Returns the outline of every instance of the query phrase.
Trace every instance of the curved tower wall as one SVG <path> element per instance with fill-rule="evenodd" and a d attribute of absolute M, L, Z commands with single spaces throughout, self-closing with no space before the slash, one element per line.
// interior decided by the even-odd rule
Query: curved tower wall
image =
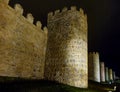
<path fill-rule="evenodd" d="M 113 80 L 115 80 L 116 79 L 116 75 L 114 71 L 113 72 Z"/>
<path fill-rule="evenodd" d="M 100 66 L 99 57 L 99 53 L 97 52 L 92 52 L 94 53 L 90 52 L 88 58 L 88 79 L 91 80 L 98 82 L 100 82 Z"/>
<path fill-rule="evenodd" d="M 87 63 L 87 18 L 82 9 L 79 10 L 81 11 L 76 10 L 76 7 L 71 7 L 71 10 L 67 10 L 67 8 L 64 8 L 61 13 L 60 10 L 56 10 L 54 14 L 54 16 L 52 12 L 48 14 L 48 30 L 49 28 L 48 40 L 46 60 L 45 67 L 45 79 L 56 81 L 73 86 L 84 88 L 85 88 L 88 86 L 88 82 Z"/>
<path fill-rule="evenodd" d="M 105 66 L 104 62 L 100 62 L 100 74 L 101 82 L 105 82 Z"/>
<path fill-rule="evenodd" d="M 113 81 L 113 73 L 112 69 L 109 69 L 109 80 L 112 81 Z"/>
<path fill-rule="evenodd" d="M 109 80 L 109 78 L 108 67 L 105 67 L 105 79 L 107 83 Z"/>

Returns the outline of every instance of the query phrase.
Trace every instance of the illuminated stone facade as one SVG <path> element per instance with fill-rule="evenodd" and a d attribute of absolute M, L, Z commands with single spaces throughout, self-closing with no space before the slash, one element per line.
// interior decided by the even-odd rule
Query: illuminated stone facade
<path fill-rule="evenodd" d="M 113 80 L 115 80 L 116 79 L 116 75 L 114 71 L 113 72 Z"/>
<path fill-rule="evenodd" d="M 101 82 L 105 82 L 105 66 L 104 62 L 100 62 L 100 76 Z"/>
<path fill-rule="evenodd" d="M 109 76 L 108 67 L 105 67 L 105 79 L 107 83 L 109 80 Z"/>
<path fill-rule="evenodd" d="M 81 11 L 76 10 L 76 7 L 71 7 L 70 11 L 66 9 L 68 8 L 64 8 L 61 13 L 60 10 L 56 10 L 54 14 L 52 12 L 48 14 L 48 26 L 47 26 L 49 30 L 48 37 L 47 50 L 46 54 L 45 73 L 45 78 L 49 80 L 57 81 L 61 83 L 67 84 L 73 86 L 84 88 L 86 88 L 88 85 L 88 77 L 87 69 L 88 71 L 87 60 L 87 18 L 82 9 L 79 10 Z"/>
<path fill-rule="evenodd" d="M 92 81 L 100 82 L 100 66 L 99 57 L 99 53 L 97 52 L 92 52 L 94 53 L 90 52 L 88 56 L 88 76 L 89 80 L 94 80 Z"/>
<path fill-rule="evenodd" d="M 111 69 L 109 69 L 109 80 L 112 81 L 113 81 L 113 70 Z"/>
<path fill-rule="evenodd" d="M 42 29 L 41 30 L 42 25 L 40 21 L 37 21 L 35 26 L 33 23 L 34 21 L 33 15 L 29 13 L 26 18 L 22 15 L 23 13 L 23 9 L 20 4 L 16 4 L 14 8 L 13 8 L 8 5 L 9 1 L 10 0 L 0 0 L 0 61 L 0 76 L 18 77 L 27 78 L 43 79 L 44 78 L 50 80 L 56 81 L 62 83 L 77 87 L 86 88 L 88 85 L 88 80 L 87 49 L 87 17 L 84 13 L 82 9 L 76 11 L 76 7 L 70 7 L 72 8 L 68 11 L 65 7 L 60 14 L 59 10 L 55 11 L 55 14 L 49 13 L 48 16 L 48 20 L 49 36 L 48 34 L 46 26 Z M 48 41 L 48 46 L 47 44 Z M 47 47 L 47 52 L 46 50 Z"/>
<path fill-rule="evenodd" d="M 8 5 L 8 1 L 10 0 L 0 0 L 0 76 L 20 77 L 31 78 L 38 78 L 40 79 L 44 77 L 44 72 L 45 54 L 46 50 L 47 34 L 47 28 L 44 28 L 44 30 L 41 29 L 41 24 L 39 21 L 35 24 L 37 25 L 33 25 L 33 19 L 34 19 L 31 14 L 28 14 L 26 19 L 23 15 L 22 16 L 23 11 L 22 7 L 18 4 L 16 4 L 14 8 L 12 8 Z"/>

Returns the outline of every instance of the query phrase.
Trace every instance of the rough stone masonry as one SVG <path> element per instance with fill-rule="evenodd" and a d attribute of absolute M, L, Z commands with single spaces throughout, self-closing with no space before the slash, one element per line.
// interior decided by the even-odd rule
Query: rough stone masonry
<path fill-rule="evenodd" d="M 0 3 L 0 76 L 20 77 L 29 78 L 38 78 L 40 79 L 44 77 L 44 68 L 45 54 L 47 39 L 47 30 L 48 29 L 44 28 L 44 32 L 41 28 L 41 24 L 39 21 L 35 24 L 37 25 L 33 25 L 33 21 L 34 19 L 32 15 L 32 14 L 28 13 L 26 18 L 22 15 L 23 11 L 22 7 L 18 4 L 15 5 L 14 9 L 9 6 L 8 4 L 8 0 L 1 0 Z"/>
<path fill-rule="evenodd" d="M 100 64 L 99 53 L 97 52 L 90 52 L 88 56 L 88 63 L 89 61 L 88 66 L 88 76 L 89 80 L 96 81 L 96 82 L 100 82 Z"/>
<path fill-rule="evenodd" d="M 70 11 L 69 9 L 68 11 L 67 8 L 63 8 L 62 12 L 59 11 L 61 10 L 56 10 L 54 13 L 52 12 L 48 14 L 48 24 L 47 26 L 49 30 L 48 37 L 46 58 L 45 65 L 45 78 L 49 80 L 53 80 L 57 81 L 61 83 L 68 84 L 72 86 L 74 86 L 84 88 L 88 86 L 88 75 L 87 68 L 88 70 L 87 61 L 87 18 L 82 9 L 81 8 L 79 12 L 76 8 L 77 7 L 71 7 Z"/>
<path fill-rule="evenodd" d="M 34 18 L 31 13 L 27 14 L 27 15 L 26 19 L 22 14 L 23 14 L 23 8 L 18 4 L 16 4 L 14 8 L 11 8 L 8 4 L 9 0 L 0 0 L 0 76 L 20 77 L 25 78 L 29 78 L 42 79 L 44 78 L 50 80 L 55 81 L 77 87 L 85 88 L 88 87 L 88 72 L 87 49 L 87 17 L 84 13 L 82 9 L 78 10 L 74 7 L 73 7 L 69 10 L 68 11 L 67 8 L 64 8 L 61 13 L 59 9 L 54 12 L 54 15 L 51 13 L 48 14 L 48 29 L 49 31 L 47 36 L 47 29 L 45 26 L 42 30 L 41 27 L 42 25 L 40 21 L 36 22 L 36 25 L 33 24 Z M 47 52 L 46 50 L 47 47 Z"/>

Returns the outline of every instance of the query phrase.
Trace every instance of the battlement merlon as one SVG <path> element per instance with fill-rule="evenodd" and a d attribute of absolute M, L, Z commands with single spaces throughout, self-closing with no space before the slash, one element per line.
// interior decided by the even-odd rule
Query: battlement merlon
<path fill-rule="evenodd" d="M 11 0 L 0 0 L 0 4 L 2 2 L 5 4 L 9 4 L 9 1 Z"/>
<path fill-rule="evenodd" d="M 15 3 L 14 8 L 17 13 L 18 14 L 22 15 L 23 13 L 23 9 L 21 5 L 20 4 L 16 4 Z"/>
<path fill-rule="evenodd" d="M 48 34 L 48 29 L 45 25 L 45 28 L 44 26 L 42 30 L 42 24 L 41 21 L 37 21 L 36 24 L 37 29 L 40 30 L 41 30 L 46 34 Z"/>
<path fill-rule="evenodd" d="M 32 14 L 30 13 L 28 13 L 27 16 L 27 21 L 33 24 L 34 20 L 34 18 Z"/>
<path fill-rule="evenodd" d="M 77 10 L 76 6 L 71 6 L 70 9 L 72 11 L 77 11 Z"/>
<path fill-rule="evenodd" d="M 25 16 L 24 18 L 23 14 L 24 10 L 22 6 L 19 4 L 18 3 L 13 6 L 15 7 L 10 7 L 12 6 L 5 4 L 9 2 L 9 0 L 0 0 L 0 5 L 1 3 L 0 7 L 1 5 L 0 9 L 2 6 L 3 10 L 4 8 L 8 10 L 9 12 L 7 13 L 10 13 L 14 15 L 15 15 L 16 19 L 18 17 L 19 18 L 21 22 L 25 22 L 27 24 L 32 26 L 30 27 L 32 27 L 37 30 L 44 34 L 45 36 L 48 32 L 47 31 L 47 28 L 44 29 L 42 26 L 42 23 L 39 21 L 36 22 L 36 25 L 33 24 L 34 20 L 34 18 L 31 13 L 28 13 L 26 18 Z M 45 29 L 46 29 L 46 30 L 45 31 Z"/>
<path fill-rule="evenodd" d="M 99 63 L 102 64 L 100 65 L 105 66 L 105 63 L 103 61 Z"/>
<path fill-rule="evenodd" d="M 15 4 L 14 7 L 16 14 L 19 15 L 23 16 L 23 12 L 24 10 L 20 4 Z M 34 18 L 32 14 L 30 13 L 28 13 L 25 19 L 29 22 L 29 23 L 34 25 L 33 22 L 34 22 Z M 42 23 L 39 21 L 37 21 L 35 26 L 37 29 L 43 31 L 46 35 L 47 31 L 47 27 L 45 31 L 44 30 L 43 28 L 42 30 Z"/>
<path fill-rule="evenodd" d="M 36 27 L 40 29 L 42 28 L 42 25 L 41 21 L 37 21 L 36 23 Z"/>
<path fill-rule="evenodd" d="M 89 55 L 98 55 L 99 57 L 99 52 L 89 52 Z"/>
<path fill-rule="evenodd" d="M 48 34 L 48 28 L 46 27 L 44 27 L 43 30 L 46 35 Z"/>
<path fill-rule="evenodd" d="M 65 7 L 62 9 L 62 12 L 66 12 L 68 9 L 69 8 Z"/>
<path fill-rule="evenodd" d="M 83 16 L 87 21 L 87 16 L 84 12 L 82 8 L 81 7 L 78 11 L 76 7 L 77 6 L 71 6 L 69 10 L 67 9 L 69 8 L 65 7 L 61 10 L 61 13 L 60 10 L 56 10 L 53 12 L 49 12 L 48 15 L 48 21 L 54 19 L 56 16 L 63 15 L 63 13 L 67 13 L 71 12 L 69 13 L 74 12 L 79 12 L 81 16 Z"/>

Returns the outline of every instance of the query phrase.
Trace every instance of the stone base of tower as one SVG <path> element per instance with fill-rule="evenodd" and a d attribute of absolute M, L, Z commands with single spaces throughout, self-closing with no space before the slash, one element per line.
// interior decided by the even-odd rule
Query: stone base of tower
<path fill-rule="evenodd" d="M 88 81 L 86 75 L 87 77 L 87 74 L 80 76 L 78 76 L 82 74 L 77 72 L 78 71 L 73 70 L 73 67 L 71 67 L 71 71 L 73 71 L 74 72 L 70 72 L 70 71 L 66 70 L 65 71 L 61 72 L 63 71 L 59 72 L 55 72 L 54 71 L 52 72 L 53 71 L 51 71 L 47 73 L 45 73 L 45 80 L 55 81 L 59 83 L 65 84 L 76 87 L 83 88 L 87 88 L 88 86 Z M 66 72 L 65 74 L 62 72 L 64 72 L 67 71 L 69 72 Z M 53 69 L 49 68 L 47 69 L 51 69 L 51 70 Z M 55 73 L 53 75 L 53 72 L 54 72 Z M 75 66 L 74 69 L 76 68 Z"/>

